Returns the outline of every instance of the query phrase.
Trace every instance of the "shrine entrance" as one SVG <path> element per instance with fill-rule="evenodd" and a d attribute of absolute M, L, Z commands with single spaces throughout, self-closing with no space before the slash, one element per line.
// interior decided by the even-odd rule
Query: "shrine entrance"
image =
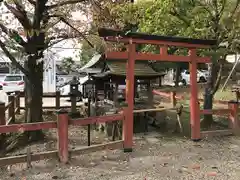
<path fill-rule="evenodd" d="M 109 51 L 105 52 L 106 59 L 119 60 L 127 60 L 126 89 L 126 99 L 128 106 L 124 112 L 125 117 L 125 121 L 123 129 L 124 145 L 124 150 L 128 152 L 132 151 L 133 141 L 133 121 L 134 99 L 134 71 L 135 61 L 148 60 L 158 61 L 173 62 L 189 62 L 190 78 L 190 91 L 191 95 L 190 102 L 190 112 L 191 134 L 191 140 L 197 141 L 201 139 L 200 126 L 200 113 L 198 101 L 197 74 L 197 63 L 210 63 L 211 61 L 210 57 L 199 57 L 197 54 L 197 49 L 205 48 L 209 48 L 217 43 L 215 40 L 206 40 L 186 38 L 176 37 L 170 37 L 144 34 L 140 33 L 134 33 L 130 32 L 126 33 L 122 31 L 118 31 L 110 29 L 101 28 L 99 31 L 99 35 L 105 39 L 105 41 L 123 43 L 127 45 L 127 51 L 123 52 L 115 51 Z M 156 45 L 160 46 L 160 53 L 158 54 L 137 52 L 136 47 L 139 44 L 145 44 Z M 182 48 L 188 48 L 188 56 L 176 55 L 168 55 L 168 48 L 171 46 Z"/>

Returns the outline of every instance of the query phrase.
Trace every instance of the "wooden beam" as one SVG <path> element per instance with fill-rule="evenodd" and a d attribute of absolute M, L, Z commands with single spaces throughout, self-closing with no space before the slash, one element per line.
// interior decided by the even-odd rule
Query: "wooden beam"
<path fill-rule="evenodd" d="M 69 123 L 70 125 L 81 126 L 87 125 L 90 124 L 99 123 L 110 122 L 114 121 L 123 120 L 124 118 L 123 114 L 115 114 L 117 115 L 113 115 L 99 116 L 86 118 L 74 119 L 70 120 Z"/>
<path fill-rule="evenodd" d="M 47 109 L 48 110 L 52 110 L 56 111 L 57 107 L 53 106 L 44 106 L 42 107 L 44 111 L 45 110 Z M 70 105 L 68 106 L 60 106 L 59 109 L 65 109 L 69 108 L 70 110 L 71 106 Z M 21 107 L 19 108 L 24 110 L 25 108 L 26 107 Z M 78 105 L 75 107 L 82 107 L 82 105 Z"/>
<path fill-rule="evenodd" d="M 211 109 L 203 110 L 205 109 L 201 110 L 200 109 L 200 114 L 206 114 L 221 115 L 230 115 L 228 114 L 232 111 L 229 109 L 225 109 L 227 108 L 223 109 Z"/>
<path fill-rule="evenodd" d="M 160 54 L 163 55 L 167 55 L 168 54 L 167 50 L 167 46 L 162 46 L 164 47 L 160 47 Z"/>
<path fill-rule="evenodd" d="M 75 149 L 69 150 L 69 152 L 71 156 L 80 155 L 84 154 L 108 149 L 111 150 L 118 149 L 122 149 L 123 147 L 123 140 L 118 140 L 120 141 L 116 141 L 104 144 L 94 145 L 93 145 L 89 147 L 79 148 L 81 149 Z M 19 163 L 23 163 L 27 161 L 27 155 L 16 155 L 18 156 L 14 156 L 8 157 L 0 158 L 0 166 L 12 165 L 13 164 Z M 56 150 L 52 151 L 43 152 L 35 154 L 31 154 L 31 161 L 38 161 L 46 159 L 49 159 L 58 158 L 58 151 Z"/>
<path fill-rule="evenodd" d="M 32 123 L 18 124 L 6 125 L 0 126 L 0 133 L 19 132 L 17 131 L 30 131 L 46 129 L 57 128 L 57 123 L 54 121 L 51 121 L 47 122 L 42 122 Z"/>
<path fill-rule="evenodd" d="M 147 44 L 160 45 L 175 46 L 179 47 L 194 48 L 208 48 L 212 46 L 210 45 L 193 44 L 181 42 L 171 42 L 167 41 L 153 40 L 148 40 L 136 39 L 132 39 L 132 42 L 138 44 Z M 105 40 L 111 42 L 128 43 L 129 43 L 129 38 L 110 37 L 106 37 Z"/>
<path fill-rule="evenodd" d="M 144 109 L 134 110 L 134 113 L 148 112 L 158 112 L 168 110 L 175 110 L 178 108 L 155 108 L 153 109 Z"/>
<path fill-rule="evenodd" d="M 188 56 L 169 55 L 156 54 L 146 53 L 136 53 L 135 58 L 137 60 L 152 60 L 157 61 L 174 62 L 191 62 L 191 58 Z M 128 52 L 110 52 L 110 51 L 105 53 L 107 59 L 112 60 L 126 60 L 128 57 Z M 198 63 L 209 63 L 211 62 L 211 58 L 207 57 L 198 57 L 194 60 Z"/>
<path fill-rule="evenodd" d="M 124 141 L 124 152 L 132 152 L 133 142 L 133 133 L 134 119 L 133 115 L 134 105 L 134 92 L 135 80 L 134 75 L 135 63 L 136 57 L 135 59 L 136 53 L 136 44 L 133 43 L 131 39 L 130 40 L 128 46 L 128 53 L 127 51 L 128 57 L 126 65 L 126 87 L 125 91 L 126 101 L 128 105 L 124 112 L 125 117 L 125 120 L 123 124 L 123 134 L 122 134 Z"/>
<path fill-rule="evenodd" d="M 189 65 L 190 77 L 190 95 L 191 93 L 190 102 L 190 114 L 191 132 L 191 138 L 193 141 L 197 141 L 201 139 L 200 128 L 200 116 L 199 111 L 198 96 L 197 71 L 197 56 L 196 49 L 189 49 L 189 56 L 188 56 L 190 59 Z"/>
<path fill-rule="evenodd" d="M 19 163 L 23 163 L 27 161 L 27 155 L 16 155 L 18 156 L 14 156 L 8 157 L 0 158 L 0 166 L 12 165 L 13 164 Z M 57 158 L 58 152 L 56 149 L 55 151 L 51 151 L 43 152 L 35 154 L 31 154 L 31 161 L 38 161 L 46 159 L 50 159 Z"/>
<path fill-rule="evenodd" d="M 83 154 L 90 153 L 98 151 L 107 150 L 107 149 L 111 150 L 118 149 L 122 149 L 123 147 L 123 140 L 118 140 L 120 141 L 116 141 L 108 143 L 95 145 L 92 145 L 88 147 L 85 147 L 77 149 L 70 150 L 70 156 L 82 155 Z"/>
<path fill-rule="evenodd" d="M 170 98 L 171 97 L 171 93 L 163 92 L 157 90 L 153 90 L 152 93 L 156 95 L 162 96 L 166 98 Z M 184 96 L 183 95 L 179 96 L 176 95 L 175 98 L 179 100 L 185 99 L 184 98 Z"/>

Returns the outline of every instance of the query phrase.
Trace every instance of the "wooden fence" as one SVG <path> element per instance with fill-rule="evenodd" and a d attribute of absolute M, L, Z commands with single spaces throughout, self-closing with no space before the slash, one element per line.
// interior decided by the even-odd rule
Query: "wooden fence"
<path fill-rule="evenodd" d="M 58 149 L 56 150 L 38 153 L 32 153 L 28 150 L 26 155 L 20 155 L 9 157 L 0 158 L 0 166 L 10 165 L 11 164 L 27 162 L 27 163 L 31 163 L 31 161 L 37 161 L 45 159 L 59 158 L 60 162 L 67 163 L 70 157 L 76 155 L 108 149 L 115 149 L 124 148 L 125 152 L 129 152 L 133 144 L 133 131 L 131 123 L 129 125 L 129 122 L 124 120 L 125 118 L 125 113 L 127 113 L 127 109 L 120 113 L 112 115 L 108 115 L 95 117 L 81 118 L 74 119 L 69 116 L 67 110 L 62 110 L 58 111 L 58 117 L 57 121 L 41 122 L 34 123 L 14 124 L 6 124 L 6 122 L 3 123 L 2 119 L 0 118 L 1 125 L 0 126 L 0 133 L 3 134 L 13 132 L 18 132 L 39 130 L 48 129 L 57 129 L 58 134 L 58 138 L 57 145 Z M 69 126 L 84 126 L 97 123 L 114 122 L 117 121 L 122 121 L 123 127 L 123 136 L 122 140 L 119 140 L 108 143 L 90 146 L 90 145 L 83 148 L 75 149 L 69 149 L 69 141 L 68 130 Z M 236 134 L 240 132 L 238 121 L 238 103 L 234 102 L 229 102 L 229 106 L 225 109 L 211 110 L 199 110 L 199 114 L 204 114 L 225 113 L 229 115 L 229 129 L 225 130 L 213 131 L 207 131 L 201 132 L 202 137 L 212 135 L 221 134 L 230 134 L 228 133 Z M 158 111 L 167 110 L 167 108 L 160 108 L 156 110 Z M 14 107 L 18 103 L 14 103 L 14 102 L 10 104 Z M 19 108 L 15 108 L 10 111 L 18 111 Z M 6 110 L 6 107 L 1 106 L 2 109 Z M 172 98 L 176 97 L 173 92 Z M 17 99 L 18 95 L 16 95 L 14 99 Z M 0 113 L 2 118 L 1 111 Z M 52 95 L 49 97 L 53 97 Z"/>
<path fill-rule="evenodd" d="M 205 131 L 201 131 L 201 136 L 202 138 L 210 136 L 223 135 L 240 134 L 240 124 L 238 119 L 239 103 L 236 101 L 230 101 L 214 100 L 214 103 L 222 104 L 224 105 L 228 105 L 228 107 L 227 108 L 209 109 L 200 109 L 200 107 L 199 108 L 199 115 L 210 114 L 220 116 L 224 115 L 225 116 L 229 117 L 229 129 L 221 130 Z M 165 98 L 170 98 L 171 102 L 173 105 L 173 106 L 177 104 L 177 100 L 182 100 L 185 98 L 182 96 L 177 96 L 175 91 L 169 93 L 163 92 L 157 90 L 153 90 L 153 94 L 161 96 Z M 204 102 L 204 100 L 202 99 L 198 99 L 199 101 L 199 106 L 200 106 L 200 102 Z"/>
<path fill-rule="evenodd" d="M 20 109 L 24 110 L 26 108 L 20 106 L 20 99 L 23 98 L 24 98 L 24 94 L 17 91 L 16 93 L 15 91 L 15 95 L 9 95 L 8 98 L 8 102 L 7 104 L 3 103 L 0 103 L 0 124 L 3 125 L 7 125 L 15 122 L 15 116 L 18 114 L 20 114 Z M 78 107 L 76 104 L 76 100 L 72 101 L 70 106 L 61 106 L 60 99 L 62 98 L 66 98 L 66 97 L 70 98 L 70 97 L 70 95 L 62 95 L 61 96 L 60 91 L 56 91 L 56 93 L 52 94 L 45 94 L 44 93 L 43 98 L 55 98 L 55 106 L 44 106 L 43 109 L 49 109 L 58 110 L 62 108 L 65 108 Z M 71 97 L 72 98 L 77 98 L 75 97 Z M 74 102 L 74 106 L 73 104 Z"/>
<path fill-rule="evenodd" d="M 124 119 L 124 115 L 122 114 L 109 115 L 98 117 L 90 117 L 86 118 L 72 119 L 68 116 L 68 112 L 64 110 L 58 111 L 58 120 L 56 121 L 43 122 L 33 123 L 15 124 L 7 125 L 0 125 L 0 132 L 1 134 L 13 132 L 18 132 L 40 130 L 53 129 L 57 129 L 58 135 L 58 140 L 57 145 L 58 149 L 56 150 L 44 152 L 34 154 L 34 153 L 29 152 L 25 155 L 21 155 L 9 157 L 0 158 L 0 166 L 4 166 L 13 164 L 26 162 L 29 163 L 32 161 L 37 161 L 45 159 L 59 158 L 60 162 L 67 163 L 71 155 L 72 156 L 107 149 L 116 149 L 123 148 L 124 140 L 119 140 L 108 143 L 97 145 L 93 145 L 82 148 L 77 149 L 69 149 L 69 145 L 68 130 L 69 126 L 83 126 L 96 123 L 112 122 L 116 121 L 120 121 Z"/>
<path fill-rule="evenodd" d="M 176 95 L 178 94 L 174 91 L 168 92 L 162 92 L 158 90 L 153 90 L 153 92 L 152 90 L 153 94 L 161 96 L 165 98 L 170 98 L 172 104 L 176 104 L 178 100 L 184 100 L 184 96 Z M 228 102 L 230 101 L 218 100 L 214 100 L 214 103 L 225 105 L 228 105 Z M 204 101 L 204 99 L 200 98 L 198 98 L 199 103 L 203 103 Z"/>

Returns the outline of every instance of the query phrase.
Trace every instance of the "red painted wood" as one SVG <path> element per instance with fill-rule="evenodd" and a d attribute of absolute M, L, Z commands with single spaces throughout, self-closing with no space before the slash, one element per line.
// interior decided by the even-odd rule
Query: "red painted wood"
<path fill-rule="evenodd" d="M 57 123 L 53 121 L 49 121 L 51 122 L 44 122 L 32 123 L 16 124 L 9 125 L 3 126 L 5 125 L 1 126 L 0 127 L 0 133 L 5 133 L 23 131 L 31 131 L 45 129 L 57 128 Z"/>
<path fill-rule="evenodd" d="M 133 39 L 132 42 L 138 44 L 145 44 L 162 45 L 175 46 L 179 47 L 194 48 L 208 48 L 212 46 L 209 45 L 192 44 L 187 43 L 173 42 L 164 41 L 154 40 L 147 40 L 137 39 Z M 106 41 L 113 42 L 120 42 L 127 43 L 129 42 L 129 38 L 110 37 L 105 37 Z"/>
<path fill-rule="evenodd" d="M 59 158 L 62 163 L 67 163 L 68 161 L 68 155 L 69 157 L 68 148 L 68 120 L 69 122 L 68 114 L 66 113 L 64 114 L 59 114 L 58 117 L 58 124 L 57 122 L 58 130 L 58 150 Z"/>
<path fill-rule="evenodd" d="M 164 46 L 160 48 L 160 54 L 163 55 L 167 55 L 168 54 L 167 50 L 167 46 Z"/>
<path fill-rule="evenodd" d="M 148 60 L 148 59 L 156 61 L 174 62 L 191 62 L 191 58 L 187 56 L 175 55 L 163 55 L 159 54 L 143 53 L 137 53 L 136 58 L 136 60 Z M 212 60 L 208 57 L 197 57 L 196 59 L 197 63 L 210 63 L 211 61 Z"/>
<path fill-rule="evenodd" d="M 156 90 L 151 91 L 154 93 L 152 94 L 163 96 L 168 98 L 171 97 L 171 93 L 163 92 Z M 175 98 L 179 100 L 185 99 L 184 98 L 184 96 L 177 96 L 176 94 Z"/>
<path fill-rule="evenodd" d="M 156 54 L 146 53 L 137 53 L 135 56 L 135 60 L 151 60 L 160 61 L 177 62 L 191 62 L 191 58 L 187 56 L 169 55 Z M 114 51 L 110 52 L 110 51 L 105 53 L 107 59 L 115 60 L 113 59 L 120 60 L 126 60 L 128 57 L 128 53 L 126 52 L 116 52 Z M 212 60 L 208 57 L 197 57 L 196 59 L 197 63 L 210 63 L 211 61 Z"/>
<path fill-rule="evenodd" d="M 190 102 L 190 109 L 191 127 L 191 136 L 192 140 L 198 140 L 201 138 L 200 129 L 200 115 L 198 99 L 197 80 L 197 66 L 196 57 L 197 57 L 196 53 L 196 49 L 190 49 L 189 52 L 189 56 L 191 59 L 191 63 L 189 64 L 190 70 L 190 95 L 191 93 Z"/>
<path fill-rule="evenodd" d="M 239 135 L 240 134 L 239 130 L 240 132 L 240 129 L 238 117 L 238 103 L 232 102 L 234 103 L 229 103 L 230 114 L 229 115 L 230 120 L 229 127 L 232 128 L 235 135 Z"/>
<path fill-rule="evenodd" d="M 123 114 L 117 114 L 115 115 L 100 116 L 85 118 L 76 119 L 72 120 L 69 120 L 69 124 L 71 125 L 78 126 L 82 126 L 90 124 L 99 123 L 110 122 L 114 121 L 123 120 L 124 118 Z"/>
<path fill-rule="evenodd" d="M 231 110 L 229 109 L 210 109 L 206 110 L 202 109 L 201 111 L 200 109 L 200 114 L 209 114 L 220 115 L 229 114 Z"/>
<path fill-rule="evenodd" d="M 128 48 L 129 51 L 127 64 L 126 83 L 126 98 L 128 106 L 125 110 L 124 112 L 125 116 L 125 119 L 123 125 L 123 135 L 124 145 L 124 149 L 131 149 L 133 146 L 133 120 L 134 100 L 134 81 L 135 83 L 134 77 L 135 61 L 136 45 L 134 44 L 130 41 Z"/>

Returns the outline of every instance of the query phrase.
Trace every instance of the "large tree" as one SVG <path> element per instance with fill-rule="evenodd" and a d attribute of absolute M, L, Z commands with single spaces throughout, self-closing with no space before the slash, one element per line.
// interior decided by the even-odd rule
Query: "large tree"
<path fill-rule="evenodd" d="M 224 66 L 225 59 L 228 54 L 240 52 L 240 23 L 239 19 L 240 15 L 240 0 L 174 0 L 161 0 L 157 1 L 151 0 L 147 1 L 139 0 L 134 4 L 128 3 L 125 1 L 118 1 L 118 3 L 102 3 L 102 11 L 95 16 L 95 23 L 100 24 L 107 27 L 111 27 L 119 29 L 123 29 L 130 25 L 137 25 L 138 31 L 156 34 L 175 36 L 181 36 L 204 39 L 213 39 L 217 40 L 217 45 L 213 48 L 209 50 L 200 50 L 199 54 L 210 56 L 213 59 L 209 69 L 211 75 L 208 81 L 204 96 L 204 109 L 212 109 L 214 95 L 220 86 L 221 76 Z M 212 115 L 205 115 L 203 123 L 206 126 L 211 125 L 213 121 Z M 158 52 L 159 48 L 155 46 L 149 46 L 141 47 L 141 50 Z M 182 53 L 187 54 L 186 50 L 170 48 L 168 53 Z M 181 67 L 183 63 L 167 63 L 164 67 Z"/>
<path fill-rule="evenodd" d="M 165 0 L 161 1 L 148 1 L 140 0 L 133 4 L 128 1 L 117 1 L 114 3 L 101 3 L 101 11 L 95 11 L 93 15 L 93 24 L 96 26 L 101 26 L 128 31 L 135 31 L 172 36 L 181 34 L 180 32 L 184 31 L 185 26 L 186 25 L 173 16 L 170 15 L 170 11 L 169 7 L 173 7 L 173 3 Z M 178 75 L 175 77 L 179 77 L 180 72 L 180 68 L 187 68 L 186 63 L 177 63 L 161 62 L 161 64 L 149 61 L 152 66 L 157 70 L 164 70 L 168 68 L 176 68 Z M 140 45 L 137 47 L 139 51 L 145 51 L 159 53 L 159 47 L 150 45 Z M 175 48 L 169 48 L 169 54 L 178 53 L 179 50 Z M 119 48 L 122 48 L 121 44 Z"/>
<path fill-rule="evenodd" d="M 240 23 L 239 19 L 240 15 L 240 0 L 212 0 L 208 1 L 196 0 L 195 1 L 189 0 L 179 0 L 175 1 L 174 5 L 171 9 L 171 15 L 177 18 L 184 23 L 185 23 L 188 28 L 186 28 L 184 35 L 197 38 L 208 39 L 213 39 L 217 40 L 216 46 L 208 51 L 201 51 L 201 53 L 212 57 L 212 62 L 209 68 L 210 74 L 205 91 L 204 98 L 204 109 L 212 109 L 213 105 L 213 101 L 214 95 L 218 89 L 220 85 L 222 73 L 224 68 L 225 61 L 228 54 L 239 53 L 240 47 Z M 206 127 L 211 125 L 213 121 L 212 115 L 205 115 L 202 124 Z"/>
<path fill-rule="evenodd" d="M 0 46 L 4 53 L 19 70 L 26 76 L 25 81 L 26 112 L 26 123 L 42 121 L 42 101 L 43 89 L 42 85 L 43 79 L 43 69 L 44 63 L 43 59 L 44 55 L 44 51 L 53 45 L 63 40 L 79 37 L 77 38 L 85 39 L 85 33 L 87 29 L 83 25 L 84 18 L 82 19 L 75 20 L 70 12 L 79 11 L 86 15 L 87 13 L 86 8 L 88 0 L 67 0 L 63 1 L 53 0 L 13 0 L 9 1 L 1 0 L 1 10 L 0 31 L 1 35 L 0 40 Z M 13 54 L 13 50 L 17 52 L 22 52 L 24 61 L 22 65 Z M 33 139 L 39 138 L 41 131 L 37 131 L 29 133 Z M 91 46 L 93 44 L 86 40 Z"/>

